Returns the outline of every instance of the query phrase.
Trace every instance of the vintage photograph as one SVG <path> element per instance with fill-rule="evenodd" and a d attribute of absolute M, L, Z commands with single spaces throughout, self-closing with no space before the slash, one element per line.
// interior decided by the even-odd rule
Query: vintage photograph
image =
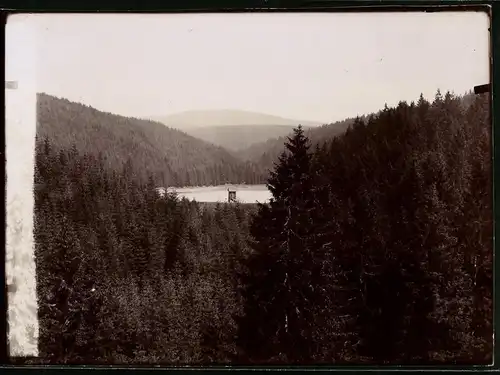
<path fill-rule="evenodd" d="M 11 357 L 23 364 L 205 365 L 486 364 L 492 363 L 493 239 L 489 16 L 484 12 L 414 12 L 373 13 L 47 14 L 14 15 L 7 19 L 6 109 L 7 113 L 7 264 L 9 342 Z"/>

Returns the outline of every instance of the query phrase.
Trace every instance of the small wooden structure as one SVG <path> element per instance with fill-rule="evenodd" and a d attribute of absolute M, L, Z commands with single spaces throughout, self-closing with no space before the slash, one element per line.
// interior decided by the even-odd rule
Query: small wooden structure
<path fill-rule="evenodd" d="M 488 92 L 492 91 L 491 90 L 491 85 L 489 84 L 482 84 L 484 85 L 479 85 L 474 87 L 474 93 L 476 94 L 480 94 Z"/>
<path fill-rule="evenodd" d="M 228 187 L 228 203 L 235 202 L 236 202 L 236 191 L 234 190 L 230 190 Z"/>

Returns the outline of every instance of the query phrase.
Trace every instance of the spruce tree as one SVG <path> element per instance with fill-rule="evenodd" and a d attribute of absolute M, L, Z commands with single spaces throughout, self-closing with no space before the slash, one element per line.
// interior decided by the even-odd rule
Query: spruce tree
<path fill-rule="evenodd" d="M 309 141 L 302 129 L 300 125 L 285 145 L 285 149 L 270 176 L 267 186 L 273 195 L 268 206 L 262 204 L 251 228 L 255 242 L 254 247 L 255 252 L 248 264 L 250 272 L 246 279 L 246 289 L 243 294 L 246 299 L 246 316 L 240 323 L 240 341 L 248 356 L 246 360 L 259 362 L 268 361 L 304 362 L 308 360 L 311 347 L 311 321 L 310 310 L 313 303 L 313 287 L 311 283 L 314 270 L 312 251 L 308 246 L 312 230 L 310 217 L 311 199 L 311 156 L 309 150 Z"/>

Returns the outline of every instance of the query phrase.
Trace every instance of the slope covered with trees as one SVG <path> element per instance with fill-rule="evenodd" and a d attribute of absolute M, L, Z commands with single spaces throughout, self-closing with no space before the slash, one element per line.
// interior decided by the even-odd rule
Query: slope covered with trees
<path fill-rule="evenodd" d="M 308 153 L 309 145 L 300 128 L 289 143 L 268 183 L 274 197 L 269 205 L 261 205 L 252 226 L 254 255 L 247 261 L 247 272 L 242 276 L 245 302 L 243 318 L 239 322 L 240 361 L 251 363 L 431 363 L 435 362 L 488 363 L 492 357 L 492 200 L 489 101 L 483 96 L 468 105 L 448 93 L 443 98 L 439 91 L 432 104 L 422 98 L 415 104 L 400 103 L 396 108 L 387 108 L 366 120 L 357 119 L 345 135 L 334 139 Z"/>
<path fill-rule="evenodd" d="M 267 179 L 273 197 L 267 205 L 205 205 L 178 199 L 175 195 L 157 196 L 153 177 L 138 178 L 134 162 L 110 163 L 104 150 L 79 151 L 77 147 L 62 148 L 50 138 L 37 138 L 35 184 L 35 230 L 40 326 L 40 358 L 34 362 L 53 363 L 181 364 L 444 363 L 490 363 L 492 356 L 492 211 L 490 99 L 486 96 L 460 98 L 438 93 L 432 104 L 421 97 L 417 103 L 403 103 L 363 119 L 355 119 L 346 133 L 315 146 L 300 127 L 284 142 L 284 149 Z"/>
<path fill-rule="evenodd" d="M 284 145 L 287 141 L 287 137 L 294 132 L 289 133 L 278 137 L 272 138 L 260 143 L 256 143 L 244 149 L 238 151 L 238 156 L 244 160 L 247 160 L 256 164 L 261 168 L 268 170 L 272 169 L 279 156 L 285 149 Z M 345 132 L 349 126 L 353 123 L 354 119 L 348 119 L 334 123 L 315 127 L 304 128 L 305 134 L 310 140 L 313 145 L 321 144 L 328 140 Z"/>
<path fill-rule="evenodd" d="M 250 161 L 258 165 L 261 169 L 272 170 L 274 163 L 285 149 L 284 145 L 288 136 L 293 132 L 279 136 L 271 138 L 262 142 L 253 144 L 246 148 L 238 150 L 237 154 L 241 159 Z M 308 127 L 304 127 L 305 134 L 309 139 L 312 146 L 320 145 L 332 138 L 342 135 L 354 122 L 355 118 L 349 118 L 344 120 L 333 123 L 320 126 Z M 460 97 L 463 108 L 466 109 L 475 101 L 475 94 L 471 91 Z M 366 121 L 369 116 L 360 116 L 359 118 Z"/>
<path fill-rule="evenodd" d="M 124 117 L 99 111 L 91 107 L 39 93 L 38 100 L 38 122 L 37 135 L 49 138 L 54 148 L 65 149 L 75 146 L 78 151 L 94 155 L 101 152 L 106 165 L 113 170 L 121 168 L 127 159 L 139 179 L 144 182 L 149 174 L 158 186 L 193 186 L 214 185 L 226 183 L 261 183 L 265 175 L 265 171 L 252 162 L 243 162 L 225 150 L 190 136 L 178 130 L 172 129 L 156 122 Z"/>
<path fill-rule="evenodd" d="M 58 152 L 48 140 L 38 140 L 36 153 L 35 230 L 40 328 L 40 361 L 44 363 L 175 363 L 228 362 L 236 355 L 236 349 L 233 337 L 237 329 L 232 316 L 239 315 L 242 305 L 235 285 L 238 262 L 248 251 L 248 221 L 254 206 L 227 205 L 203 206 L 195 202 L 181 201 L 173 195 L 158 197 L 153 182 L 143 184 L 127 169 L 110 173 L 101 155 L 81 154 L 73 149 Z"/>

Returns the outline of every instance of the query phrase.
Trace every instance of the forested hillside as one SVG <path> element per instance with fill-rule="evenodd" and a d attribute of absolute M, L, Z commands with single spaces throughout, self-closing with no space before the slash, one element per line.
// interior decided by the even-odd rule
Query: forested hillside
<path fill-rule="evenodd" d="M 254 205 L 224 205 L 206 206 L 177 199 L 173 194 L 159 200 L 154 183 L 142 184 L 129 169 L 109 173 L 100 154 L 81 154 L 74 150 L 57 151 L 48 140 L 39 140 L 37 144 L 35 233 L 40 325 L 40 355 L 43 363 L 177 363 L 226 362 L 234 358 L 236 351 L 234 337 L 236 328 L 233 317 L 240 313 L 242 304 L 236 287 L 239 262 L 248 252 L 248 221 Z"/>
<path fill-rule="evenodd" d="M 261 206 L 252 226 L 255 253 L 247 264 L 247 275 L 243 278 L 245 305 L 243 317 L 239 322 L 239 345 L 244 360 L 253 363 L 316 363 L 320 362 L 417 363 L 455 362 L 460 363 L 488 363 L 492 357 L 492 228 L 491 127 L 488 97 L 479 97 L 465 109 L 461 99 L 438 93 L 432 104 L 422 98 L 415 104 L 400 103 L 396 108 L 387 108 L 364 121 L 357 119 L 347 133 L 310 152 L 307 139 L 299 128 L 268 182 L 274 197 L 269 205 Z"/>
<path fill-rule="evenodd" d="M 38 126 L 37 133 L 41 138 L 48 137 L 55 148 L 66 149 L 75 146 L 78 151 L 94 155 L 101 152 L 106 165 L 112 169 L 120 169 L 128 159 L 132 169 L 143 182 L 150 173 L 157 186 L 190 186 L 215 185 L 223 183 L 258 183 L 263 181 L 266 171 L 258 168 L 255 164 L 239 160 L 224 149 L 212 145 L 156 122 L 124 117 L 99 111 L 91 107 L 39 93 L 38 100 Z"/>
<path fill-rule="evenodd" d="M 290 134 L 285 135 L 269 139 L 263 142 L 254 144 L 245 149 L 238 151 L 238 155 L 243 159 L 254 163 L 267 170 L 272 169 L 274 163 L 278 158 L 280 154 L 284 151 L 284 144 Z M 339 135 L 346 131 L 349 126 L 353 123 L 354 119 L 348 119 L 334 123 L 304 129 L 307 136 L 313 144 L 321 144 L 327 140 Z"/>
<path fill-rule="evenodd" d="M 40 358 L 34 362 L 52 363 L 179 364 L 231 364 L 490 363 L 492 356 L 492 207 L 490 102 L 487 96 L 468 97 L 468 101 L 438 92 L 432 104 L 421 97 L 417 103 L 401 103 L 365 119 L 355 119 L 346 133 L 315 147 L 299 126 L 289 138 L 267 181 L 273 196 L 269 204 L 255 206 L 234 204 L 206 205 L 180 200 L 172 195 L 158 197 L 153 178 L 139 179 L 136 172 L 145 167 L 132 160 L 110 163 L 106 157 L 107 148 L 88 147 L 85 153 L 72 146 L 61 149 L 62 140 L 38 138 L 36 155 L 35 230 L 40 326 Z"/>
<path fill-rule="evenodd" d="M 253 144 L 245 149 L 239 149 L 237 155 L 241 158 L 253 162 L 261 168 L 268 170 L 273 168 L 273 164 L 284 149 L 284 145 L 289 134 L 275 137 L 262 142 Z M 354 118 L 351 118 L 333 123 L 320 126 L 310 127 L 304 127 L 305 133 L 311 142 L 312 146 L 320 145 L 332 138 L 343 134 L 354 122 Z M 464 109 L 467 109 L 475 100 L 474 93 L 469 92 L 459 98 Z M 359 118 L 366 121 L 367 116 L 359 116 Z"/>

